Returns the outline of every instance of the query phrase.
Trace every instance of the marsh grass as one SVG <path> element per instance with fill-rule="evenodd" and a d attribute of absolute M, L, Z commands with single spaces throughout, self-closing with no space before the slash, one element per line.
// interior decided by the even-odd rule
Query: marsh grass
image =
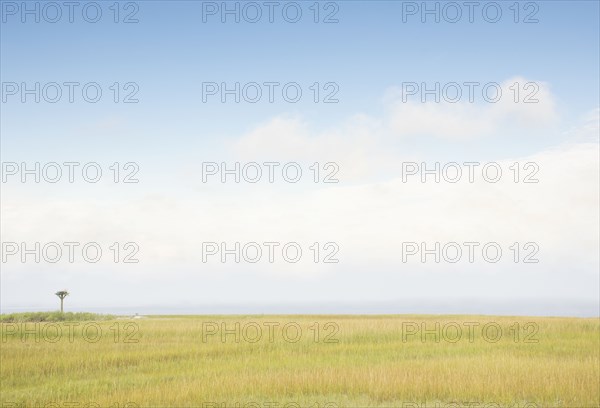
<path fill-rule="evenodd" d="M 329 402 L 338 407 L 398 407 L 411 402 L 434 408 L 436 403 L 481 404 L 494 402 L 504 407 L 524 407 L 529 402 L 538 407 L 598 407 L 600 403 L 600 324 L 598 319 L 470 316 L 154 316 L 143 319 L 98 321 L 104 335 L 96 342 L 88 342 L 81 333 L 75 332 L 72 341 L 64 339 L 53 343 L 22 338 L 19 325 L 2 323 L 0 403 L 21 403 L 31 406 L 68 401 L 122 407 L 129 401 L 140 407 L 232 407 L 252 401 L 262 407 L 272 403 L 298 402 L 302 406 L 323 407 Z M 407 336 L 407 327 L 422 327 L 435 331 L 436 324 L 449 328 L 477 323 L 482 327 L 490 322 L 501 328 L 502 336 L 496 340 L 491 330 L 486 337 L 482 330 L 474 330 L 470 338 L 465 332 L 456 342 L 452 332 Z M 251 330 L 263 326 L 262 336 L 258 341 Z M 281 328 L 290 324 L 289 337 L 284 338 Z M 301 327 L 302 335 L 295 343 L 294 329 Z M 278 328 L 269 336 L 267 325 Z"/>

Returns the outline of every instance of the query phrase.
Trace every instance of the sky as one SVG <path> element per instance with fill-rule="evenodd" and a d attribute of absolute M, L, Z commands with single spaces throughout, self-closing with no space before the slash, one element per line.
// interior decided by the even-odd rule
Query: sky
<path fill-rule="evenodd" d="M 600 315 L 599 205 L 600 9 L 598 1 L 401 2 L 381 1 L 216 2 L 154 0 L 129 2 L 1 2 L 0 77 L 2 83 L 0 157 L 2 162 L 0 312 L 57 309 L 56 290 L 69 289 L 66 310 L 154 313 L 447 313 L 588 316 Z"/>

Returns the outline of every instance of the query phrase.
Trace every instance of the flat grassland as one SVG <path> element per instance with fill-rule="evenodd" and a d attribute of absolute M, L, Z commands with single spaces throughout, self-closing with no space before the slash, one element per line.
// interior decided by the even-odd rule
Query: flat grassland
<path fill-rule="evenodd" d="M 600 320 L 596 318 L 550 318 L 528 317 L 389 315 L 253 316 L 152 316 L 144 318 L 70 322 L 29 322 L 3 321 L 0 346 L 0 406 L 105 407 L 282 407 L 295 408 L 300 407 L 528 407 L 600 407 Z"/>

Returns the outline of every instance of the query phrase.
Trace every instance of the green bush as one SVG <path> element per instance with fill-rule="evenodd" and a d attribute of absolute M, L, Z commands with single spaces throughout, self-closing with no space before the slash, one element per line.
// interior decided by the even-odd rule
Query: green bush
<path fill-rule="evenodd" d="M 73 321 L 87 321 L 110 320 L 116 317 L 112 315 L 99 314 L 83 312 L 69 312 L 61 313 L 59 310 L 54 312 L 31 312 L 7 314 L 0 314 L 0 322 L 4 323 L 23 322 L 50 322 Z"/>

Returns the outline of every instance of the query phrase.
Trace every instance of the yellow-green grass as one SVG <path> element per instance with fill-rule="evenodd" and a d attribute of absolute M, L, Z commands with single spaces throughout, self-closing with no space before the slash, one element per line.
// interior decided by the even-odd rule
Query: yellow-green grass
<path fill-rule="evenodd" d="M 96 406 L 123 406 L 129 401 L 140 407 L 234 407 L 253 402 L 249 407 L 275 407 L 291 402 L 314 407 L 377 407 L 495 406 L 518 407 L 598 407 L 600 403 L 600 319 L 472 316 L 305 316 L 156 316 L 133 320 L 122 319 L 70 325 L 65 322 L 28 324 L 29 335 L 23 336 L 23 324 L 3 323 L 0 347 L 0 406 L 36 406 L 54 402 L 63 407 L 66 402 Z M 421 330 L 422 323 L 431 332 L 422 338 L 420 333 L 408 335 L 409 331 Z M 236 333 L 220 336 L 223 323 L 225 328 Z M 298 341 L 293 343 L 298 326 L 303 330 Z M 257 326 L 262 332 L 262 338 L 255 342 Z M 63 336 L 57 340 L 56 331 L 60 326 Z M 503 332 L 496 342 L 498 326 Z M 84 337 L 83 328 L 86 324 L 88 340 Z M 457 338 L 457 327 L 461 328 L 462 336 Z"/>

